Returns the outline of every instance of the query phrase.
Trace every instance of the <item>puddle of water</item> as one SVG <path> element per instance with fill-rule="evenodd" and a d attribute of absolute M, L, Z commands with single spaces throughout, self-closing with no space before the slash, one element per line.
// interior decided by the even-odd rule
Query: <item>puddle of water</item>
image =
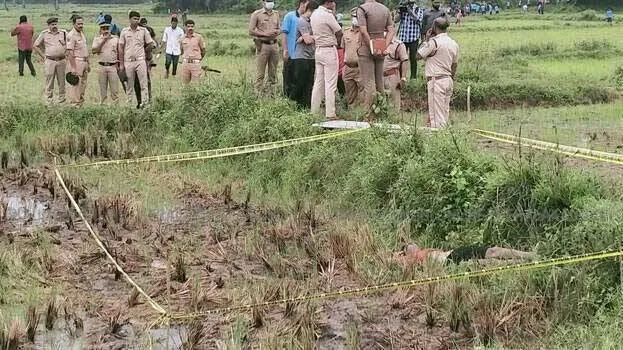
<path fill-rule="evenodd" d="M 45 201 L 40 201 L 36 199 L 17 196 L 10 196 L 5 199 L 5 203 L 7 207 L 6 214 L 6 219 L 9 220 L 19 220 L 17 221 L 32 219 L 32 225 L 42 225 L 47 216 L 48 216 L 49 202 Z"/>

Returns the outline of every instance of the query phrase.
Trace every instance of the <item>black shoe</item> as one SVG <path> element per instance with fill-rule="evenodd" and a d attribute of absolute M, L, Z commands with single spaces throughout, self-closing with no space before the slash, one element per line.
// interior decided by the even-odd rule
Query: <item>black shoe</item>
<path fill-rule="evenodd" d="M 36 77 L 36 72 L 32 72 L 31 75 L 34 77 Z"/>
<path fill-rule="evenodd" d="M 19 76 L 24 76 L 24 74 L 23 73 L 19 73 Z"/>

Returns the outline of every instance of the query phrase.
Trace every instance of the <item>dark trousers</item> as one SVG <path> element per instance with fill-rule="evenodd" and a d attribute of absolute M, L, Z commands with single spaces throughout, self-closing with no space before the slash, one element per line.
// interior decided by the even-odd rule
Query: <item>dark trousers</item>
<path fill-rule="evenodd" d="M 314 83 L 315 63 L 315 59 L 297 59 L 293 61 L 293 72 L 295 78 L 291 97 L 295 101 L 296 101 L 299 106 L 309 108 L 311 107 L 311 96 Z"/>
<path fill-rule="evenodd" d="M 141 89 L 140 82 L 137 74 L 135 77 L 134 84 L 134 88 L 137 101 L 137 108 L 140 108 L 142 103 Z M 151 100 L 152 96 L 151 85 L 150 73 L 150 69 L 148 68 L 147 72 L 148 84 L 148 89 L 149 99 Z"/>
<path fill-rule="evenodd" d="M 174 76 L 176 75 L 178 63 L 179 61 L 179 55 L 166 54 L 165 61 L 165 68 L 167 72 L 169 71 L 171 64 L 173 65 L 172 74 Z"/>
<path fill-rule="evenodd" d="M 405 43 L 409 56 L 410 66 L 410 75 L 411 79 L 416 79 L 417 77 L 417 59 L 416 61 L 417 50 L 419 45 L 419 41 L 414 41 L 416 42 L 409 43 Z"/>
<path fill-rule="evenodd" d="M 294 70 L 295 70 L 295 59 L 288 58 L 284 63 L 283 68 L 283 92 L 285 96 L 289 98 L 294 100 L 292 93 L 294 89 L 296 79 Z"/>
<path fill-rule="evenodd" d="M 344 96 L 345 92 L 345 86 L 344 81 L 341 74 L 338 76 L 337 89 L 339 96 Z"/>
<path fill-rule="evenodd" d="M 30 50 L 24 51 L 20 50 L 18 50 L 18 70 L 20 75 L 23 75 L 24 71 L 24 62 L 25 60 L 33 77 L 36 73 L 31 59 L 32 51 Z"/>

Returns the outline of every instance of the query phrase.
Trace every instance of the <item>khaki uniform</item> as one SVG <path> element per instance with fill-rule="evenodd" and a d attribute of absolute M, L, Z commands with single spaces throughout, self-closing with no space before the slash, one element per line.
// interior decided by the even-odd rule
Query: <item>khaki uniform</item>
<path fill-rule="evenodd" d="M 364 103 L 367 107 L 371 106 L 374 100 L 374 92 L 383 93 L 384 86 L 383 81 L 383 71 L 384 57 L 374 57 L 371 52 L 370 47 L 370 43 L 362 43 L 358 50 L 359 60 L 359 66 L 364 87 Z M 362 4 L 357 11 L 357 17 L 360 27 L 366 26 L 371 40 L 374 39 L 384 38 L 384 33 L 393 27 L 393 23 L 391 14 L 388 8 L 380 3 L 373 1 Z"/>
<path fill-rule="evenodd" d="M 110 96 L 112 101 L 115 103 L 118 99 L 119 88 L 120 82 L 117 69 L 118 59 L 118 46 L 119 40 L 115 35 L 107 39 L 101 35 L 94 39 L 93 44 L 94 49 L 102 45 L 100 49 L 98 63 L 99 67 L 98 74 L 98 80 L 100 91 L 100 101 L 102 104 L 106 102 L 108 94 L 108 88 L 110 88 Z"/>
<path fill-rule="evenodd" d="M 67 40 L 67 50 L 73 52 L 75 63 L 76 73 L 79 77 L 79 82 L 76 86 L 69 85 L 68 87 L 69 103 L 75 106 L 81 106 L 84 102 L 84 97 L 86 89 L 87 79 L 88 73 L 90 69 L 88 58 L 88 51 L 86 38 L 82 32 L 79 32 L 74 29 L 68 33 Z"/>
<path fill-rule="evenodd" d="M 345 97 L 350 109 L 353 108 L 361 104 L 364 93 L 364 87 L 362 83 L 358 62 L 358 58 L 357 51 L 361 44 L 361 35 L 359 31 L 351 28 L 344 31 L 342 46 L 345 50 L 343 79 L 345 88 Z"/>
<path fill-rule="evenodd" d="M 427 80 L 429 118 L 429 127 L 438 128 L 446 126 L 449 121 L 449 106 L 453 88 L 452 69 L 452 65 L 458 63 L 459 53 L 459 45 L 444 32 L 430 39 L 422 44 L 418 50 L 418 54 L 425 60 L 425 75 Z"/>
<path fill-rule="evenodd" d="M 201 66 L 202 50 L 206 50 L 206 45 L 203 37 L 199 34 L 193 32 L 192 36 L 184 35 L 181 42 L 183 55 L 182 78 L 183 83 L 187 84 L 192 81 L 196 82 L 200 79 L 202 72 Z"/>
<path fill-rule="evenodd" d="M 127 78 L 127 91 L 128 103 L 131 103 L 132 98 L 135 93 L 135 78 L 137 75 L 140 85 L 141 99 L 142 103 L 147 103 L 144 101 L 149 101 L 149 97 L 146 54 L 145 47 L 154 42 L 147 29 L 139 26 L 135 29 L 128 27 L 124 28 L 121 32 L 118 44 L 123 46 L 124 65 Z"/>
<path fill-rule="evenodd" d="M 59 29 L 55 34 L 48 30 L 42 31 L 34 42 L 34 46 L 40 48 L 44 51 L 45 57 L 44 66 L 45 64 L 45 92 L 46 102 L 49 104 L 53 102 L 53 93 L 55 79 L 58 84 L 58 102 L 61 103 L 65 102 L 65 94 L 66 50 L 67 32 Z"/>
<path fill-rule="evenodd" d="M 328 119 L 332 119 L 336 117 L 335 102 L 337 87 L 339 63 L 338 58 L 336 33 L 342 30 L 334 16 L 327 8 L 321 6 L 311 14 L 310 20 L 315 46 L 315 76 L 311 99 L 311 112 L 315 114 L 319 113 L 323 96 L 325 99 L 325 115 Z"/>
<path fill-rule="evenodd" d="M 389 53 L 385 58 L 384 65 L 384 87 L 388 94 L 391 102 L 398 111 L 400 111 L 401 105 L 401 97 L 400 84 L 402 76 L 406 76 L 406 72 L 402 72 L 401 70 L 403 62 L 407 62 L 409 59 L 405 44 L 395 38 L 387 49 Z"/>
<path fill-rule="evenodd" d="M 278 11 L 268 11 L 263 8 L 254 12 L 251 16 L 249 27 L 249 31 L 257 31 L 271 36 L 267 37 L 259 37 L 254 39 L 256 43 L 257 65 L 257 74 L 255 84 L 256 89 L 259 93 L 264 91 L 264 80 L 267 66 L 268 68 L 268 78 L 269 88 L 272 92 L 277 82 L 276 74 L 279 57 L 279 48 L 277 42 L 277 38 L 280 33 L 280 17 Z"/>

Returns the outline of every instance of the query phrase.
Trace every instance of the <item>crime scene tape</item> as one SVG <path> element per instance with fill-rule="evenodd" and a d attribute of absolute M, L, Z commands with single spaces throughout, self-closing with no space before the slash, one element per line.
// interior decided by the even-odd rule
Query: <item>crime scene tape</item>
<path fill-rule="evenodd" d="M 341 131 L 318 135 L 265 143 L 217 149 L 173 154 L 152 156 L 130 159 L 111 160 L 82 164 L 78 164 L 60 165 L 59 168 L 94 167 L 108 165 L 121 165 L 150 162 L 174 162 L 218 158 L 253 153 L 281 148 L 329 139 L 347 135 L 366 130 L 367 129 L 353 129 L 351 130 Z"/>
<path fill-rule="evenodd" d="M 469 272 L 459 273 L 421 279 L 398 282 L 366 287 L 319 294 L 296 297 L 292 298 L 238 306 L 214 309 L 203 312 L 183 314 L 181 313 L 171 314 L 169 319 L 179 319 L 177 320 L 198 318 L 211 315 L 218 313 L 227 313 L 232 312 L 272 306 L 289 303 L 295 303 L 316 300 L 321 300 L 334 298 L 349 297 L 393 289 L 425 285 L 439 282 L 492 275 L 505 272 L 532 270 L 547 267 L 563 265 L 614 257 L 623 256 L 623 251 L 604 251 L 600 252 L 552 259 L 528 263 L 504 266 Z"/>
<path fill-rule="evenodd" d="M 612 153 L 571 146 L 562 145 L 555 143 L 547 142 L 490 131 L 477 129 L 472 129 L 471 132 L 483 137 L 506 143 L 519 145 L 521 144 L 542 150 L 549 151 L 574 157 L 619 164 L 623 165 L 623 155 Z"/>
<path fill-rule="evenodd" d="M 167 314 L 166 310 L 157 303 L 130 277 L 116 261 L 108 251 L 99 237 L 92 228 L 75 200 L 68 189 L 58 169 L 55 168 L 54 170 L 58 180 L 74 208 L 82 220 L 99 247 L 115 267 L 123 276 L 127 281 L 130 284 L 140 293 L 154 310 L 163 315 Z"/>

